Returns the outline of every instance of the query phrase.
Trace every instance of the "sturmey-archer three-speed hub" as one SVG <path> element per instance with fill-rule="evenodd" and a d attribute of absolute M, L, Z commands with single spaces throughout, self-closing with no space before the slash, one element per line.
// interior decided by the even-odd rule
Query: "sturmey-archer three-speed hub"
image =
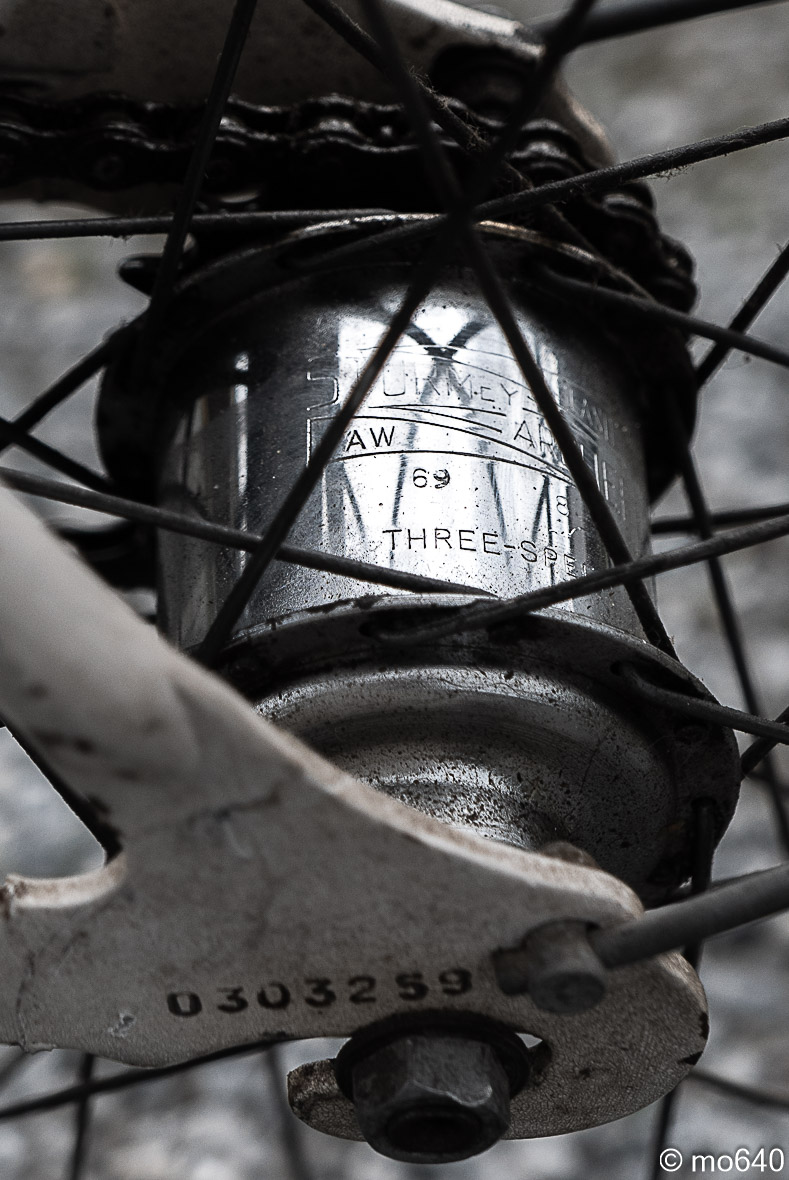
<path fill-rule="evenodd" d="M 146 638 L 128 673 L 139 721 L 155 670 L 173 685 L 195 750 L 186 772 L 176 756 L 104 769 L 90 789 L 126 850 L 83 895 L 85 946 L 71 942 L 56 1012 L 42 966 L 33 975 L 8 1039 L 74 1045 L 137 1064 L 176 1060 L 235 1043 L 270 1037 L 351 1036 L 338 1058 L 297 1069 L 289 1084 L 294 1111 L 310 1125 L 416 1163 L 464 1159 L 501 1138 L 562 1133 L 625 1115 L 673 1088 L 704 1049 L 705 998 L 693 970 L 675 953 L 601 976 L 582 947 L 584 933 L 666 900 L 689 877 L 697 811 L 704 804 L 719 839 L 736 803 L 735 747 L 730 732 L 694 725 L 633 693 L 628 666 L 663 687 L 708 695 L 684 667 L 647 639 L 626 588 L 588 595 L 510 622 L 430 637 L 430 626 L 482 597 L 510 598 L 603 568 L 611 561 L 579 484 L 460 247 L 455 248 L 335 449 L 287 538 L 293 546 L 453 584 L 427 594 L 275 560 L 254 590 L 219 659 L 220 673 L 254 708 Z M 98 405 L 98 433 L 107 469 L 125 494 L 248 533 L 264 534 L 376 350 L 424 257 L 425 234 L 440 207 L 428 186 L 415 135 L 387 82 L 329 30 L 309 8 L 290 0 L 257 17 L 207 178 L 207 208 L 243 191 L 247 209 L 313 210 L 302 224 L 217 236 L 198 230 L 144 365 L 134 328 L 107 374 Z M 634 185 L 478 226 L 484 247 L 505 282 L 518 325 L 602 498 L 634 557 L 649 548 L 649 507 L 676 470 L 664 408 L 671 399 L 690 431 L 695 413 L 693 372 L 680 334 L 568 296 L 562 276 L 639 292 L 681 309 L 694 301 L 690 260 L 658 230 L 647 189 Z M 30 88 L 9 99 L 8 125 L 38 147 L 42 176 L 21 157 L 12 183 L 117 209 L 131 197 L 149 207 L 165 198 L 189 147 L 190 111 L 204 94 L 224 4 L 201 5 L 201 26 L 191 23 L 193 2 L 57 6 L 61 33 L 35 68 L 47 102 Z M 439 0 L 389 0 L 386 7 L 407 57 L 481 144 L 493 140 L 540 59 L 541 44 L 515 23 Z M 250 555 L 163 531 L 157 544 L 158 626 L 176 647 L 196 653 Z M 489 196 L 581 173 L 611 159 L 602 131 L 556 81 L 523 131 Z M 0 59 L 28 74 L 39 6 L 20 5 L 12 16 Z M 525 942 L 532 964 L 530 989 L 508 987 L 501 955 Z M 262 741 L 276 741 L 261 717 L 318 751 L 337 771 L 281 736 L 276 774 L 263 769 Z M 157 259 L 141 257 L 124 264 L 125 279 L 147 292 L 155 282 Z M 439 127 L 447 155 L 464 183 L 477 162 Z M 87 1009 L 67 999 L 98 955 L 101 965 Z M 48 750 L 74 776 L 89 775 L 78 750 Z M 93 141 L 82 153 L 77 115 L 90 109 Z M 96 38 L 85 40 L 83 20 L 98 21 Z"/>

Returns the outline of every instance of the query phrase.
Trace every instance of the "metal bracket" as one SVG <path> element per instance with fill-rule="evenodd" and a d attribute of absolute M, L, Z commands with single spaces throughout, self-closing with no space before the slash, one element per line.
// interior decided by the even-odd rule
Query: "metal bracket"
<path fill-rule="evenodd" d="M 0 71 L 60 99 L 104 89 L 154 101 L 188 103 L 205 99 L 232 8 L 228 0 L 75 0 L 65 6 L 58 0 L 0 0 L 0 22 L 6 27 L 0 50 Z M 238 77 L 238 94 L 251 102 L 288 103 L 335 92 L 374 101 L 392 93 L 380 74 L 324 24 L 301 0 L 278 0 L 278 4 L 263 6 L 254 20 Z M 509 55 L 531 63 L 539 54 L 539 41 L 526 39 L 518 22 L 471 9 L 447 0 L 388 0 L 389 17 L 413 65 L 427 71 L 441 50 L 449 46 L 475 46 L 505 50 Z M 343 6 L 351 17 L 361 22 L 361 4 L 351 0 Z"/>
<path fill-rule="evenodd" d="M 73 789 L 79 791 L 117 832 L 125 851 L 95 874 L 51 882 L 10 876 L 3 889 L 0 934 L 0 1038 L 28 1048 L 74 1047 L 137 1065 L 159 1065 L 265 1037 L 343 1036 L 384 1017 L 434 1009 L 474 1012 L 545 1040 L 550 1056 L 540 1087 L 524 1093 L 514 1109 L 513 1135 L 558 1133 L 623 1115 L 652 1101 L 679 1081 L 704 1047 L 704 994 L 692 970 L 674 953 L 615 972 L 606 998 L 592 1011 L 569 1017 L 540 1011 L 527 996 L 506 996 L 498 985 L 491 955 L 544 923 L 567 918 L 606 928 L 641 912 L 636 895 L 606 873 L 459 833 L 359 784 L 259 717 L 227 686 L 168 647 L 7 492 L 1 498 L 0 709 Z M 340 1127 L 347 1100 L 333 1093 L 312 1108 L 312 1124 Z"/>
<path fill-rule="evenodd" d="M 65 6 L 58 0 L 0 0 L 0 78 L 14 94 L 60 102 L 102 92 L 150 102 L 190 105 L 205 101 L 232 9 L 229 0 L 72 0 Z M 390 102 L 395 96 L 387 79 L 301 0 L 280 0 L 274 5 L 261 7 L 252 23 L 234 86 L 234 95 L 252 104 L 278 106 L 335 94 L 368 102 Z M 410 66 L 427 77 L 447 50 L 480 51 L 482 58 L 502 57 L 517 68 L 531 69 L 542 53 L 542 40 L 515 21 L 475 10 L 449 0 L 387 0 L 389 19 Z M 573 98 L 560 81 L 553 82 L 539 112 L 568 128 L 594 163 L 611 162 L 611 151 L 602 128 Z M 359 0 L 348 0 L 342 5 L 348 16 L 366 28 Z M 70 192 L 65 180 L 40 189 L 47 199 Z"/>

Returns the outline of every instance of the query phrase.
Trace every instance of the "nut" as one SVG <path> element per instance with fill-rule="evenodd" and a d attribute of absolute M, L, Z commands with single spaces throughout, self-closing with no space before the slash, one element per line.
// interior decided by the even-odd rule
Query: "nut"
<path fill-rule="evenodd" d="M 352 1090 L 359 1126 L 369 1144 L 380 1153 L 396 1160 L 418 1163 L 445 1163 L 465 1159 L 484 1151 L 498 1141 L 509 1127 L 509 1081 L 495 1051 L 483 1042 L 457 1036 L 434 1034 L 416 1034 L 397 1038 L 358 1061 L 352 1072 Z"/>

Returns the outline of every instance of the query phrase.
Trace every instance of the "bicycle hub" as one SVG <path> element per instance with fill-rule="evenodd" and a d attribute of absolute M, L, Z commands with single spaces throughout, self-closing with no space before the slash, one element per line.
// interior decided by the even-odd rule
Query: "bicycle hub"
<path fill-rule="evenodd" d="M 726 731 L 688 727 L 668 709 L 645 705 L 619 670 L 630 663 L 661 685 L 697 695 L 706 692 L 681 665 L 649 643 L 626 588 L 574 599 L 518 620 L 458 634 L 429 631 L 465 603 L 553 586 L 611 564 L 594 509 L 465 257 L 456 251 L 420 302 L 317 478 L 288 535 L 288 545 L 344 560 L 342 569 L 273 561 L 231 628 L 219 662 L 222 673 L 268 717 L 377 790 L 454 828 L 527 852 L 568 844 L 652 903 L 664 900 L 689 876 L 696 803 L 711 802 L 717 839 L 734 811 L 737 781 L 733 740 Z M 127 354 L 107 376 L 98 416 L 103 453 L 116 479 L 168 508 L 264 535 L 369 366 L 420 265 L 422 244 L 376 245 L 383 230 L 418 230 L 434 206 L 428 196 L 413 213 L 413 184 L 397 182 L 392 214 L 332 220 L 220 251 L 199 239 L 193 265 L 185 271 L 145 369 L 146 393 L 127 384 L 139 365 Z M 649 547 L 649 503 L 673 478 L 674 462 L 662 406 L 670 395 L 690 430 L 695 412 L 692 373 L 683 339 L 673 330 L 608 315 L 563 293 L 558 275 L 627 286 L 635 275 L 657 297 L 686 307 L 692 285 L 683 252 L 660 235 L 643 189 L 573 204 L 563 230 L 547 214 L 530 224 L 483 223 L 479 233 L 507 288 L 519 330 L 593 480 L 597 496 L 635 557 Z M 463 1159 L 492 1144 L 506 1129 L 514 1086 L 491 1034 L 447 1033 L 427 1010 L 422 1021 L 358 1052 L 339 1086 L 355 1106 L 358 1133 L 392 1158 L 427 1162 Z M 250 559 L 247 554 L 163 532 L 158 549 L 159 625 L 180 648 L 196 652 Z M 517 165 L 540 181 L 555 167 L 580 173 L 608 150 L 576 109 L 572 127 L 543 119 L 526 127 Z M 478 73 L 454 70 L 444 54 L 445 89 L 490 120 L 511 79 L 485 61 Z M 363 141 L 326 116 L 312 140 L 328 193 L 348 192 L 342 152 L 367 155 Z M 391 114 L 360 103 L 343 110 L 372 140 Z M 433 579 L 422 593 L 392 583 L 394 573 Z M 378 207 L 383 196 L 372 175 L 365 202 Z M 145 263 L 126 271 L 144 286 Z"/>
<path fill-rule="evenodd" d="M 287 540 L 296 547 L 455 584 L 463 592 L 420 594 L 359 582 L 341 574 L 274 562 L 256 587 L 223 652 L 222 671 L 260 711 L 378 790 L 451 826 L 527 851 L 569 844 L 652 901 L 664 898 L 688 875 L 696 801 L 713 800 L 716 832 L 722 831 L 735 801 L 734 749 L 730 736 L 713 728 L 698 734 L 669 712 L 643 707 L 617 669 L 630 662 L 661 683 L 694 693 L 702 690 L 679 664 L 647 643 L 625 590 L 578 599 L 507 625 L 425 641 L 409 637 L 480 596 L 510 597 L 606 566 L 606 552 L 568 465 L 466 264 L 453 260 L 414 315 L 313 489 Z M 317 263 L 342 243 L 359 241 L 359 227 L 325 226 L 218 260 L 185 281 L 161 350 L 155 477 L 159 504 L 261 535 L 365 368 L 404 295 L 415 264 L 411 251 L 385 252 L 339 265 Z M 605 500 L 635 555 L 648 545 L 649 487 L 671 466 L 655 422 L 662 381 L 684 372 L 682 345 L 667 341 L 662 371 L 640 364 L 616 333 L 529 276 L 541 265 L 566 263 L 562 248 L 518 227 L 483 226 L 487 248 L 505 274 L 521 330 Z M 327 1116 L 316 1105 L 314 1072 L 292 1092 L 293 1107 L 314 1127 L 362 1136 L 392 1158 L 432 1163 L 464 1158 L 490 1146 L 507 1126 L 509 1097 L 500 1059 L 485 1038 L 446 1038 L 428 1014 L 421 1023 L 356 1059 L 343 1100 L 353 1100 L 356 1123 L 347 1131 L 348 1114 Z M 160 623 L 179 647 L 196 649 L 244 568 L 247 556 L 168 533 L 159 540 Z"/>
<path fill-rule="evenodd" d="M 379 790 L 452 825 L 531 851 L 556 840 L 575 844 L 649 900 L 664 898 L 687 874 L 694 800 L 715 798 L 721 830 L 732 804 L 729 740 L 711 730 L 694 748 L 674 719 L 644 709 L 616 668 L 634 660 L 668 683 L 687 686 L 687 673 L 647 644 L 625 589 L 574 600 L 516 625 L 427 642 L 409 643 L 409 632 L 445 615 L 463 596 L 423 595 L 367 584 L 325 571 L 274 563 L 255 588 L 222 657 L 225 674 L 270 717 Z M 467 588 L 466 595 L 511 597 L 604 567 L 607 554 L 567 463 L 468 267 L 453 261 L 414 316 L 316 484 L 288 539 L 294 546 Z M 366 366 L 404 294 L 415 263 L 409 250 L 324 269 L 310 262 L 358 235 L 358 229 L 327 227 L 220 260 L 187 282 L 164 352 L 156 479 L 160 504 L 262 534 Z M 484 230 L 487 247 L 507 277 L 519 324 L 609 509 L 635 555 L 648 544 L 649 447 L 654 481 L 669 466 L 654 412 L 662 382 L 683 375 L 684 353 L 667 342 L 662 373 L 643 372 L 612 332 L 527 276 L 547 261 L 561 266 L 564 253 L 525 230 L 491 225 Z M 249 559 L 169 533 L 160 539 L 159 623 L 181 648 L 195 651 Z"/>

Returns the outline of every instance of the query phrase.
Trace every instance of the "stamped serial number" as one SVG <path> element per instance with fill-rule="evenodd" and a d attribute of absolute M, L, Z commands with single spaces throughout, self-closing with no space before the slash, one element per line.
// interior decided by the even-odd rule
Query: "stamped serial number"
<path fill-rule="evenodd" d="M 438 973 L 435 979 L 426 979 L 423 972 L 406 972 L 395 974 L 390 982 L 364 973 L 338 980 L 324 977 L 306 977 L 298 982 L 268 981 L 256 990 L 247 991 L 243 986 L 218 987 L 210 998 L 192 991 L 169 992 L 166 996 L 167 1009 L 176 1017 L 195 1017 L 205 1010 L 214 1010 L 230 1015 L 238 1014 L 256 1005 L 264 1009 L 279 1010 L 302 1004 L 316 1010 L 328 1009 L 338 1002 L 348 1002 L 355 1005 L 376 1004 L 379 999 L 379 986 L 393 983 L 397 997 L 405 1002 L 421 1002 L 431 995 L 460 996 L 472 990 L 472 973 L 465 968 L 449 968 Z"/>

